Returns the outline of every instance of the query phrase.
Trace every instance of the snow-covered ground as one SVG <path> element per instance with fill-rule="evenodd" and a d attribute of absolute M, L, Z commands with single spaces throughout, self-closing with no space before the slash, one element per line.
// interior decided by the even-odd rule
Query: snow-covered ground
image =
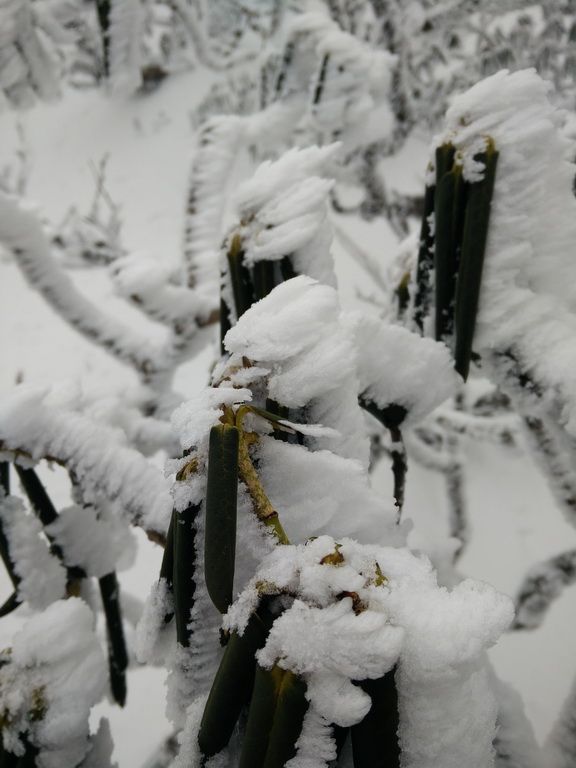
<path fill-rule="evenodd" d="M 67 92 L 59 103 L 37 106 L 22 115 L 0 114 L 0 168 L 15 161 L 18 121 L 22 126 L 29 165 L 27 195 L 51 222 L 58 223 L 72 204 L 87 212 L 94 192 L 93 167 L 108 153 L 107 191 L 121 207 L 124 245 L 132 251 L 143 251 L 170 265 L 179 262 L 185 193 L 194 146 L 191 111 L 213 83 L 212 75 L 198 71 L 171 77 L 155 94 L 117 101 L 97 91 Z M 473 526 L 472 543 L 459 564 L 463 573 L 489 582 L 506 593 L 513 594 L 529 566 L 573 546 L 574 530 L 564 522 L 539 471 L 522 450 L 471 442 L 467 447 L 466 494 Z M 77 335 L 25 283 L 19 271 L 6 255 L 0 261 L 0 394 L 9 391 L 16 381 L 49 384 L 73 378 L 91 389 L 120 390 L 136 383 L 132 372 Z M 541 630 L 505 635 L 491 653 L 498 673 L 521 692 L 539 739 L 545 738 L 576 671 L 576 591 L 569 590 L 554 604 Z M 104 713 L 111 721 L 116 747 L 115 755 L 121 768 L 139 768 L 170 729 L 164 715 L 163 670 L 135 669 L 129 675 L 128 705 L 124 711 L 106 704 L 97 708 L 95 718 Z M 444 490 L 439 477 L 411 465 L 408 477 L 406 515 L 415 521 L 415 543 L 432 552 L 446 537 Z M 415 192 L 422 188 L 427 151 L 424 139 L 413 138 L 397 156 L 382 163 L 382 173 L 390 187 Z M 103 269 L 84 269 L 71 272 L 76 284 L 104 309 L 128 321 L 143 319 L 116 297 Z M 139 553 L 135 566 L 120 575 L 123 590 L 144 599 L 158 571 L 162 552 L 139 534 Z M 385 221 L 367 223 L 342 218 L 338 223 L 384 266 L 393 253 L 394 239 Z M 340 243 L 336 241 L 333 249 L 344 306 L 353 306 L 358 289 L 367 294 L 373 291 L 372 279 L 353 262 Z M 194 362 L 181 368 L 175 384 L 183 396 L 197 392 L 205 383 L 213 353 L 209 347 Z M 45 468 L 41 471 L 57 501 L 67 502 L 64 478 Z M 380 466 L 374 481 L 389 498 L 392 480 L 386 467 Z M 11 626 L 11 619 L 0 621 L 0 647 Z M 5 583 L 0 598 L 8 595 Z"/>

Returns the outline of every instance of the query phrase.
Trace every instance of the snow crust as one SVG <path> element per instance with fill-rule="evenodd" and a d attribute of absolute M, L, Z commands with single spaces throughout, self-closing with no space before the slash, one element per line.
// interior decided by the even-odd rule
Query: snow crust
<path fill-rule="evenodd" d="M 47 533 L 53 536 L 62 549 L 66 565 L 79 566 L 89 575 L 99 578 L 115 570 L 125 570 L 133 564 L 136 553 L 136 542 L 133 534 L 127 523 L 117 515 L 110 512 L 104 516 L 101 504 L 100 513 L 92 506 L 73 505 L 60 510 L 57 521 L 47 527 Z"/>

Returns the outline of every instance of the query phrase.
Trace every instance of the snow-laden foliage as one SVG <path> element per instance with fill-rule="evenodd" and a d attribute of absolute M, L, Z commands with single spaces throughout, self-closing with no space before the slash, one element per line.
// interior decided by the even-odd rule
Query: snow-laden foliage
<path fill-rule="evenodd" d="M 571 432 L 574 406 L 570 351 L 574 320 L 573 270 L 571 252 L 576 230 L 574 219 L 576 204 L 571 193 L 572 171 L 568 159 L 570 146 L 560 133 L 560 115 L 549 103 L 547 86 L 533 71 L 512 74 L 502 72 L 484 81 L 456 99 L 447 114 L 445 131 L 437 138 L 437 146 L 449 141 L 456 149 L 465 179 L 473 184 L 484 171 L 474 158 L 483 148 L 486 136 L 492 139 L 499 156 L 482 281 L 481 297 L 474 348 L 502 383 L 514 384 L 516 368 L 530 378 L 535 399 L 539 390 L 557 419 Z"/>
<path fill-rule="evenodd" d="M 327 199 L 334 182 L 329 176 L 340 150 L 339 145 L 329 145 L 321 148 L 316 146 L 288 151 L 275 162 L 265 162 L 256 170 L 251 179 L 243 184 L 234 201 L 238 216 L 242 223 L 237 232 L 245 242 L 244 257 L 247 266 L 251 266 L 260 261 L 277 261 L 289 255 L 294 269 L 298 274 L 304 274 L 331 285 L 335 283 L 332 263 L 328 257 L 328 248 L 332 238 L 330 226 L 327 220 Z"/>
<path fill-rule="evenodd" d="M 152 340 L 146 330 L 139 330 L 107 314 L 81 293 L 54 254 L 41 221 L 34 210 L 13 196 L 0 192 L 0 243 L 14 254 L 18 265 L 27 280 L 63 318 L 69 324 L 86 338 L 102 347 L 119 360 L 132 366 L 142 381 L 157 392 L 158 399 L 154 407 L 160 407 L 163 394 L 170 397 L 170 386 L 173 373 L 178 364 L 189 354 L 195 345 L 205 343 L 205 338 L 199 339 L 199 329 L 212 322 L 215 302 L 199 289 L 193 292 L 187 289 L 171 271 L 147 268 L 147 263 L 134 255 L 115 259 L 110 270 L 120 292 L 148 317 L 163 326 L 164 341 Z"/>
<path fill-rule="evenodd" d="M 406 410 L 405 425 L 418 423 L 438 406 L 456 393 L 458 377 L 453 368 L 453 363 L 446 346 L 427 338 L 421 338 L 399 326 L 385 325 L 375 317 L 354 313 L 349 320 L 354 336 L 355 348 L 358 361 L 358 371 L 361 395 L 382 410 L 394 404 L 402 407 Z M 425 379 L 428 385 L 424 390 L 421 385 Z M 382 377 L 382 368 L 388 372 Z"/>
<path fill-rule="evenodd" d="M 64 563 L 69 566 L 79 566 L 88 576 L 102 577 L 116 569 L 123 570 L 129 567 L 133 562 L 135 554 L 135 543 L 130 531 L 119 517 L 109 510 L 106 516 L 102 507 L 98 512 L 95 507 L 74 505 L 60 510 L 58 520 L 46 528 L 46 532 L 53 538 L 62 551 Z"/>
<path fill-rule="evenodd" d="M 129 521 L 141 524 L 149 530 L 161 532 L 165 531 L 171 503 L 168 481 L 138 452 L 128 445 L 124 434 L 120 429 L 98 423 L 79 413 L 57 404 L 57 398 L 50 398 L 50 393 L 40 389 L 23 387 L 11 397 L 3 399 L 0 409 L 0 448 L 4 455 L 33 462 L 46 458 L 62 464 L 72 471 L 82 485 L 86 501 L 98 500 L 99 494 L 116 503 L 118 511 Z"/>
<path fill-rule="evenodd" d="M 0 705 L 3 719 L 2 728 L 4 748 L 21 757 L 31 747 L 43 768 L 75 768 L 90 749 L 88 722 L 91 707 L 99 701 L 104 692 L 106 682 L 105 661 L 99 642 L 94 633 L 93 614 L 86 604 L 76 597 L 63 601 L 56 601 L 42 613 L 30 619 L 14 637 L 11 652 L 2 662 L 0 669 Z M 22 734 L 26 734 L 27 744 L 22 742 Z"/>
<path fill-rule="evenodd" d="M 304 146 L 308 143 L 328 144 L 336 139 L 343 143 L 342 158 L 393 130 L 387 101 L 391 85 L 394 58 L 343 31 L 325 13 L 319 12 L 298 14 L 286 25 L 284 52 L 275 71 L 275 93 L 263 109 L 258 108 L 253 114 L 210 117 L 202 124 L 198 150 L 192 169 L 185 232 L 184 254 L 188 262 L 195 261 L 195 266 L 188 268 L 190 285 L 194 285 L 199 275 L 206 286 L 205 263 L 213 269 L 213 254 L 220 246 L 227 196 L 221 193 L 230 187 L 239 160 L 248 149 L 261 158 L 275 154 L 286 145 Z M 311 180 L 309 205 L 313 209 L 315 195 L 323 196 L 322 184 Z M 304 169 L 292 162 L 290 173 L 304 173 Z M 268 212 L 263 210 L 262 215 L 275 215 L 273 201 Z M 278 177 L 268 176 L 268 183 L 278 184 Z M 301 195 L 297 204 L 306 207 L 306 200 Z M 282 174 L 290 165 L 286 163 L 277 169 Z M 315 226 L 311 220 L 303 221 L 308 228 Z M 262 179 L 256 178 L 252 185 L 257 187 Z"/>
<path fill-rule="evenodd" d="M 55 257 L 39 217 L 8 195 L 0 196 L 0 237 L 32 284 L 71 325 L 135 368 L 145 386 L 134 396 L 95 399 L 22 387 L 0 404 L 1 471 L 0 552 L 16 591 L 1 612 L 37 610 L 0 661 L 2 749 L 46 768 L 111 765 L 111 750 L 106 728 L 89 738 L 87 715 L 106 690 L 105 662 L 93 626 L 101 608 L 106 620 L 109 688 L 116 703 L 125 704 L 128 660 L 116 572 L 129 564 L 134 548 L 128 525 L 137 524 L 166 548 L 162 568 L 137 629 L 137 659 L 169 667 L 167 710 L 181 747 L 173 766 L 251 765 L 251 749 L 279 750 L 278 767 L 323 768 L 337 757 L 343 728 L 352 730 L 339 764 L 349 767 L 360 749 L 382 749 L 401 768 L 536 766 L 540 755 L 518 701 L 494 681 L 485 653 L 512 621 L 512 602 L 481 582 L 461 579 L 452 566 L 470 531 L 464 513 L 457 436 L 490 434 L 494 440 L 518 440 L 516 405 L 567 510 L 574 509 L 572 450 L 574 398 L 568 349 L 574 302 L 569 253 L 573 224 L 566 150 L 545 88 L 534 73 L 499 74 L 453 102 L 428 181 L 448 146 L 466 192 L 485 189 L 490 153 L 498 154 L 473 357 L 509 395 L 505 403 L 491 392 L 488 413 L 502 418 L 490 421 L 454 371 L 448 331 L 437 342 L 416 333 L 431 324 L 413 321 L 415 279 L 404 274 L 396 295 L 408 330 L 377 317 L 342 313 L 330 251 L 329 205 L 340 162 L 378 138 L 391 138 L 393 128 L 388 93 L 404 60 L 373 48 L 368 12 L 354 32 L 352 5 L 346 29 L 332 2 L 331 12 L 297 13 L 288 21 L 273 100 L 255 115 L 216 117 L 203 124 L 187 205 L 183 267 L 164 268 L 118 247 L 109 249 L 110 273 L 119 293 L 166 331 L 161 345 L 113 320 L 81 296 Z M 411 451 L 445 474 L 452 503 L 450 526 L 454 538 L 437 557 L 438 574 L 426 557 L 406 546 L 411 523 L 401 520 L 407 458 L 403 437 Z M 132 89 L 142 79 L 141 40 L 146 3 L 109 4 L 104 40 L 111 79 Z M 165 417 L 179 399 L 171 390 L 172 375 L 196 350 L 200 328 L 216 320 L 220 288 L 221 355 L 211 371 L 210 385 L 175 408 L 171 427 Z M 370 432 L 377 430 L 363 410 L 380 422 L 379 437 L 392 462 L 396 510 L 370 484 Z M 573 578 L 563 561 L 530 583 L 527 626 L 554 596 Z M 72 503 L 56 510 L 32 467 L 41 460 L 55 461 L 70 473 Z M 205 3 L 173 3 L 193 34 L 235 26 Z M 562 718 L 554 745 L 564 757 L 571 750 L 569 715 Z M 234 183 L 246 158 L 267 158 L 244 184 Z M 408 33 L 429 20 L 429 6 L 408 13 Z M 267 722 L 258 721 L 262 690 L 275 691 Z M 427 212 L 424 231 L 439 243 L 437 208 Z M 166 479 L 146 456 L 159 448 L 167 452 Z M 15 470 L 31 507 L 9 492 L 8 479 Z M 553 232 L 544 233 L 541 209 L 551 203 Z M 281 728 L 284 696 L 296 711 Z M 385 694 L 387 713 L 383 727 L 378 691 Z M 237 44 L 223 42 L 228 63 Z M 236 15 L 249 15 L 252 5 L 243 3 Z M 97 578 L 102 604 L 91 594 Z"/>
<path fill-rule="evenodd" d="M 336 292 L 330 287 L 321 285 L 301 275 L 276 288 L 271 294 L 246 312 L 226 336 L 225 345 L 231 356 L 228 364 L 233 367 L 241 365 L 243 357 L 253 361 L 261 371 L 253 377 L 253 383 L 257 384 L 259 378 L 266 378 L 269 397 L 291 409 L 307 407 L 308 415 L 312 422 L 337 431 L 317 440 L 320 447 L 328 447 L 347 458 L 354 458 L 367 467 L 368 457 L 362 417 L 357 401 L 357 386 L 354 351 L 350 340 L 343 331 L 339 319 L 339 306 Z M 232 384 L 236 377 L 231 373 Z"/>
<path fill-rule="evenodd" d="M 430 563 L 403 549 L 361 545 L 351 540 L 320 536 L 304 545 L 277 548 L 264 561 L 224 620 L 225 627 L 243 631 L 262 594 L 286 594 L 295 599 L 275 622 L 264 647 L 257 654 L 258 663 L 266 669 L 276 664 L 305 678 L 311 708 L 326 722 L 348 727 L 360 721 L 370 709 L 370 697 L 350 680 L 377 679 L 397 665 L 397 684 L 400 701 L 400 737 L 404 765 L 423 766 L 435 759 L 446 765 L 488 766 L 490 762 L 496 705 L 485 672 L 478 668 L 483 648 L 494 642 L 513 617 L 510 601 L 482 583 L 463 582 L 451 592 L 437 587 Z"/>
<path fill-rule="evenodd" d="M 153 347 L 150 341 L 110 318 L 77 291 L 73 283 L 51 254 L 49 243 L 42 229 L 41 223 L 32 211 L 27 210 L 15 199 L 3 193 L 0 202 L 0 236 L 2 243 L 14 253 L 25 275 L 32 285 L 36 286 L 53 308 L 64 316 L 66 320 L 88 338 L 100 343 L 121 359 L 128 361 L 144 374 L 166 366 L 164 346 Z"/>
<path fill-rule="evenodd" d="M 34 99 L 35 93 L 45 99 L 54 99 L 58 94 L 58 83 L 53 55 L 49 53 L 40 33 L 33 3 L 29 0 L 3 0 L 0 4 L 0 111 L 7 102 L 19 106 L 29 105 Z"/>
<path fill-rule="evenodd" d="M 407 529 L 370 487 L 368 475 L 368 440 L 358 395 L 369 395 L 381 409 L 402 409 L 416 423 L 455 392 L 456 381 L 446 348 L 403 329 L 382 327 L 380 320 L 342 314 L 335 289 L 326 208 L 330 187 L 328 171 L 334 148 L 290 150 L 276 162 L 264 162 L 234 196 L 240 222 L 225 239 L 222 253 L 224 322 L 223 356 L 212 372 L 212 386 L 177 409 L 173 417 L 185 454 L 168 468 L 177 474 L 173 492 L 175 507 L 160 579 L 153 589 L 139 628 L 139 656 L 152 662 L 168 655 L 170 668 L 168 713 L 179 732 L 180 753 L 174 764 L 194 766 L 247 758 L 242 727 L 230 742 L 210 731 L 219 746 L 211 747 L 206 724 L 225 705 L 218 696 L 227 675 L 238 674 L 229 656 L 254 617 L 271 605 L 271 627 L 256 656 L 260 674 L 295 692 L 305 686 L 305 707 L 288 764 L 294 768 L 325 765 L 336 755 L 332 727 L 354 727 L 365 720 L 372 706 L 371 695 L 355 683 L 385 680 L 394 692 L 402 764 L 414 768 L 429 765 L 430 754 L 447 766 L 463 764 L 485 768 L 492 765 L 498 708 L 484 653 L 512 620 L 512 603 L 486 585 L 466 580 L 451 590 L 438 586 L 431 564 L 405 547 Z M 215 562 L 214 531 L 228 526 L 222 518 L 215 530 L 213 516 L 225 508 L 214 505 L 213 494 L 233 493 L 236 549 L 230 595 L 236 597 L 222 623 L 230 638 L 223 656 L 217 642 L 221 608 L 215 597 L 230 565 L 228 549 Z M 376 368 L 369 351 L 370 339 L 384 359 L 399 363 Z M 181 550 L 183 540 L 194 554 L 193 574 Z M 228 436 L 235 439 L 237 454 L 222 452 Z M 237 474 L 228 479 L 227 461 L 237 460 Z M 190 594 L 181 578 L 194 584 Z"/>

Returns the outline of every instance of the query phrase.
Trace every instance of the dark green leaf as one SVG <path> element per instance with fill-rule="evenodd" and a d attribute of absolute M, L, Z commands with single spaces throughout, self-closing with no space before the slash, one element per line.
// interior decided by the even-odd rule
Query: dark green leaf
<path fill-rule="evenodd" d="M 225 613 L 232 601 L 235 559 L 238 475 L 239 431 L 234 425 L 220 424 L 212 428 L 210 435 L 206 505 L 205 560 L 205 579 L 208 592 L 215 606 L 221 613 Z"/>

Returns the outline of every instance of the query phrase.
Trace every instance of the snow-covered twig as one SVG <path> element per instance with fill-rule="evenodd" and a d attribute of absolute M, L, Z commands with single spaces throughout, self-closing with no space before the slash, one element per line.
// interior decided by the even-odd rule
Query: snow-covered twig
<path fill-rule="evenodd" d="M 0 241 L 13 252 L 18 264 L 31 284 L 40 291 L 48 303 L 69 323 L 90 340 L 102 346 L 123 362 L 130 363 L 146 381 L 170 367 L 170 352 L 165 345 L 154 344 L 146 337 L 106 315 L 78 291 L 67 274 L 58 264 L 50 252 L 50 246 L 39 220 L 33 212 L 26 209 L 13 198 L 0 192 Z"/>
<path fill-rule="evenodd" d="M 118 502 L 120 514 L 125 514 L 130 522 L 140 525 L 154 535 L 164 537 L 172 504 L 168 481 L 164 479 L 160 471 L 152 465 L 139 453 L 127 445 L 125 437 L 120 430 L 98 423 L 84 416 L 51 403 L 45 391 L 24 389 L 3 400 L 0 409 L 0 452 L 19 462 L 37 461 L 44 458 L 63 464 L 76 475 L 88 501 L 100 494 L 109 500 Z"/>
<path fill-rule="evenodd" d="M 547 415 L 542 418 L 528 414 L 523 420 L 528 444 L 532 451 L 537 462 L 543 471 L 547 479 L 551 490 L 558 504 L 564 513 L 567 521 L 576 527 L 576 472 L 574 468 L 574 452 L 569 447 L 561 429 Z"/>
<path fill-rule="evenodd" d="M 516 615 L 511 629 L 536 629 L 542 624 L 549 609 L 554 601 L 561 595 L 565 588 L 576 582 L 576 550 L 570 550 L 532 567 L 524 579 L 516 598 Z"/>

